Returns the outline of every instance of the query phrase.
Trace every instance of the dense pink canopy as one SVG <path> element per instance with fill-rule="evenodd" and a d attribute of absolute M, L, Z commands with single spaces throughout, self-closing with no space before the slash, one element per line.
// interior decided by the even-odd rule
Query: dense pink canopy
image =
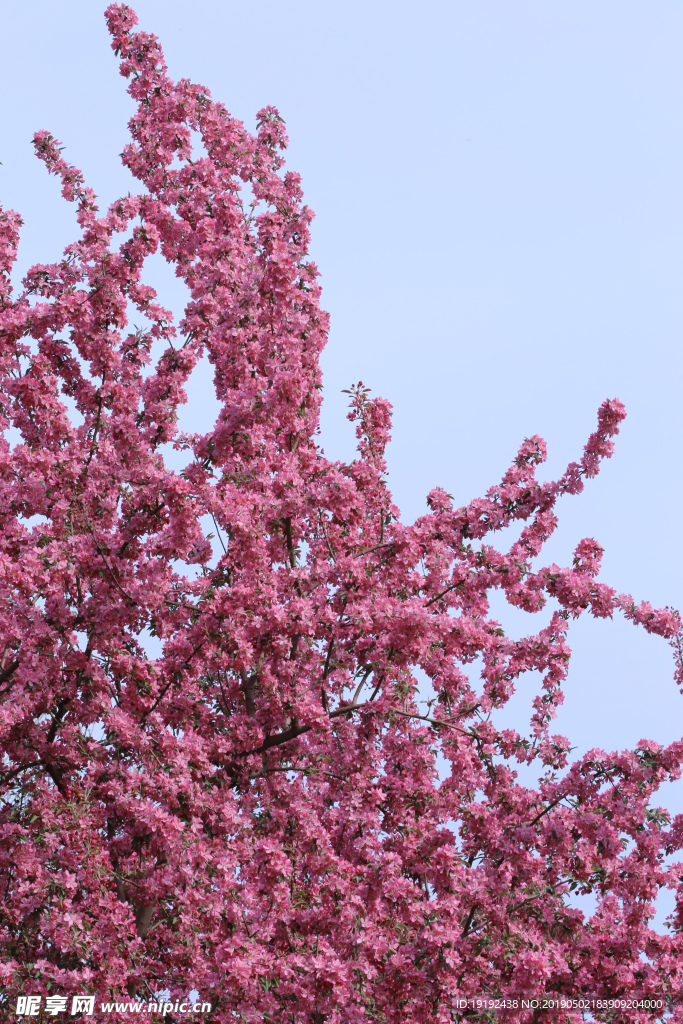
<path fill-rule="evenodd" d="M 211 1021 L 353 1024 L 491 1019 L 458 1002 L 475 996 L 665 999 L 675 1021 L 683 1021 L 683 870 L 672 854 L 683 846 L 683 822 L 648 804 L 658 785 L 681 774 L 683 742 L 609 754 L 597 749 L 572 762 L 568 740 L 550 732 L 568 668 L 568 622 L 584 612 L 603 618 L 618 612 L 673 643 L 680 684 L 679 615 L 640 604 L 596 581 L 602 552 L 595 540 L 583 539 L 569 568 L 535 563 L 554 527 L 557 498 L 579 492 L 611 451 L 624 410 L 617 400 L 605 401 L 581 459 L 553 483 L 536 480 L 546 450 L 540 437 L 527 438 L 501 483 L 462 509 L 438 488 L 428 496 L 428 514 L 404 526 L 384 479 L 391 406 L 358 385 L 350 393 L 359 451 L 351 464 L 328 461 L 316 440 L 322 385 L 318 358 L 327 336 L 315 266 L 306 258 L 310 219 L 297 174 L 283 171 L 284 127 L 276 109 L 263 109 L 253 136 L 199 85 L 170 81 L 156 37 L 136 31 L 133 10 L 115 3 L 105 13 L 136 110 L 123 160 L 143 187 L 100 214 L 93 195 L 47 131 L 35 134 L 36 151 L 77 209 L 81 235 L 59 263 L 32 267 L 15 299 L 9 284 L 21 220 L 0 210 L 0 416 L 19 442 L 0 441 L 0 886 L 0 982 L 12 1006 L 22 992 L 95 993 L 100 999 L 197 992 L 212 1004 Z M 181 435 L 175 425 L 188 378 L 201 355 L 208 354 L 222 411 L 208 435 Z M 178 325 L 143 280 L 145 258 L 159 249 L 192 293 Z M 543 680 L 526 736 L 496 725 L 496 715 L 527 671 Z M 537 632 L 513 641 L 489 614 L 488 593 L 495 590 L 538 619 Z M 663 886 L 675 891 L 678 905 L 665 935 L 650 928 L 656 895 Z M 183 472 L 169 470 L 162 454 L 170 442 L 189 456 Z M 571 892 L 596 894 L 596 911 L 588 918 L 571 903 Z M 492 534 L 518 523 L 510 550 L 493 547 Z M 514 767 L 536 764 L 538 787 L 520 785 Z M 639 1008 L 611 1019 L 653 1020 L 664 1011 Z M 539 1020 L 534 1010 L 508 1011 L 510 1022 Z M 581 1020 L 581 1011 L 568 1008 L 543 1019 Z M 158 658 L 145 653 L 149 633 L 163 644 Z"/>

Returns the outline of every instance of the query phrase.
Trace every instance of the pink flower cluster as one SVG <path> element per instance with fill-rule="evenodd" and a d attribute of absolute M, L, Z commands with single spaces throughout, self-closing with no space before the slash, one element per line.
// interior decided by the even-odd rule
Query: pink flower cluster
<path fill-rule="evenodd" d="M 557 498 L 579 492 L 611 451 L 625 409 L 607 401 L 581 458 L 556 482 L 538 482 L 545 444 L 528 438 L 500 484 L 462 509 L 438 488 L 429 495 L 429 512 L 412 525 L 402 524 L 384 478 L 391 407 L 359 384 L 349 392 L 359 452 L 352 464 L 327 461 L 316 441 L 327 317 L 320 309 L 316 266 L 307 258 L 310 219 L 297 175 L 283 170 L 284 126 L 276 110 L 263 109 L 253 136 L 200 86 L 170 80 L 156 37 L 137 31 L 133 10 L 115 3 L 105 13 L 136 110 L 123 159 L 142 187 L 101 213 L 90 190 L 47 132 L 35 135 L 36 151 L 77 208 L 80 236 L 58 263 L 34 266 L 14 299 L 9 282 L 21 221 L 13 211 L 0 213 L 0 419 L 21 441 L 0 440 L 0 885 L 0 982 L 9 999 L 40 986 L 60 995 L 91 991 L 107 1001 L 168 991 L 172 1002 L 194 989 L 213 1005 L 212 1021 L 352 1024 L 459 1021 L 458 1001 L 476 996 L 665 999 L 674 1021 L 683 1021 L 683 865 L 670 857 L 683 847 L 683 821 L 649 804 L 658 786 L 682 773 L 683 742 L 569 760 L 569 741 L 550 732 L 568 669 L 568 621 L 581 614 L 625 616 L 673 643 L 681 683 L 680 617 L 620 595 L 597 579 L 602 551 L 593 539 L 582 540 L 569 567 L 534 565 L 556 523 Z M 221 414 L 208 434 L 179 435 L 176 419 L 190 372 L 204 353 L 213 367 Z M 143 279 L 145 258 L 160 250 L 192 295 L 178 325 Z M 543 678 L 526 735 L 496 726 L 496 716 L 527 671 Z M 489 613 L 489 594 L 496 590 L 529 614 L 546 610 L 537 632 L 512 641 Z M 677 897 L 668 935 L 651 928 L 655 897 L 664 888 Z M 164 464 L 163 444 L 187 451 L 188 467 L 178 474 Z M 507 552 L 492 546 L 494 533 L 517 522 L 520 535 Z M 538 787 L 520 785 L 514 766 L 537 764 Z M 587 917 L 572 904 L 572 893 L 594 894 L 597 908 Z M 507 1013 L 510 1022 L 540 1019 L 532 1009 Z M 163 644 L 158 658 L 144 651 L 149 633 Z M 661 1012 L 637 1008 L 628 1020 L 652 1020 Z M 429 679 L 432 698 L 424 704 L 417 678 Z"/>

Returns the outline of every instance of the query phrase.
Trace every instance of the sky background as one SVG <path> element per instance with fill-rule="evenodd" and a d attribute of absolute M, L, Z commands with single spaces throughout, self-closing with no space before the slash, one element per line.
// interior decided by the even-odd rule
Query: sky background
<path fill-rule="evenodd" d="M 581 496 L 560 502 L 561 527 L 541 562 L 568 564 L 578 539 L 592 535 L 606 548 L 601 580 L 642 599 L 683 609 L 681 352 L 683 233 L 683 67 L 680 60 L 683 8 L 679 2 L 614 0 L 423 0 L 419 4 L 391 0 L 238 0 L 137 0 L 141 27 L 160 36 L 172 76 L 202 83 L 252 130 L 257 109 L 272 102 L 286 119 L 290 140 L 288 166 L 302 173 L 306 200 L 315 212 L 312 254 L 319 266 L 332 329 L 324 360 L 323 446 L 330 458 L 353 458 L 354 439 L 342 390 L 360 379 L 394 405 L 394 439 L 389 451 L 390 484 L 406 521 L 424 513 L 426 492 L 440 484 L 462 505 L 499 480 L 524 437 L 538 432 L 549 444 L 548 476 L 555 476 L 580 454 L 604 398 L 619 397 L 629 412 L 612 459 Z M 104 204 L 136 187 L 118 160 L 132 108 L 96 0 L 9 0 L 0 12 L 0 84 L 4 125 L 0 142 L 0 204 L 20 211 L 25 221 L 19 268 L 56 259 L 75 235 L 74 213 L 32 152 L 31 133 L 44 127 L 57 136 Z M 631 747 L 643 736 L 666 742 L 683 736 L 683 700 L 672 681 L 673 663 L 666 643 L 622 621 L 580 620 L 569 633 L 574 656 L 556 731 L 569 736 L 578 749 Z M 182 429 L 207 430 L 214 410 L 202 371 L 193 379 Z M 180 313 L 184 303 L 182 288 L 157 260 L 149 271 L 163 304 Z M 495 604 L 512 635 L 523 635 L 543 623 Z M 515 696 L 508 715 L 520 724 L 527 718 L 533 689 L 528 683 Z M 667 787 L 661 802 L 683 811 L 682 783 Z"/>

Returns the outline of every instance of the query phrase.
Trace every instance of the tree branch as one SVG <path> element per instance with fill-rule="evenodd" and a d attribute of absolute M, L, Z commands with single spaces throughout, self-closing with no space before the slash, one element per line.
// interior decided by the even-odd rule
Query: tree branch
<path fill-rule="evenodd" d="M 425 607 L 428 607 L 445 596 L 448 593 L 454 589 L 462 584 L 463 580 L 458 580 L 458 581 L 450 585 L 440 593 L 435 596 L 426 602 Z"/>
<path fill-rule="evenodd" d="M 472 732 L 464 729 L 448 721 L 434 719 L 428 716 L 419 715 L 402 711 L 398 709 L 392 708 L 391 711 L 405 717 L 425 721 L 431 724 L 444 726 L 455 729 L 455 730 L 472 739 L 476 739 Z"/>
<path fill-rule="evenodd" d="M 289 728 L 278 733 L 268 736 L 259 747 L 251 750 L 242 752 L 236 756 L 245 757 L 260 754 L 273 747 L 286 743 L 311 730 L 313 725 L 301 725 L 295 719 Z M 364 707 L 368 702 L 361 704 L 352 703 L 336 709 L 327 716 L 331 719 Z"/>

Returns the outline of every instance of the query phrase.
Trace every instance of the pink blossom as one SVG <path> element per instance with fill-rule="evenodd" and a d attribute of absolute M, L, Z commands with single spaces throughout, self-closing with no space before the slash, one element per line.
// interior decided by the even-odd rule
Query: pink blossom
<path fill-rule="evenodd" d="M 570 660 L 570 620 L 587 612 L 601 619 L 619 613 L 672 643 L 677 681 L 683 686 L 680 616 L 617 593 L 599 578 L 602 547 L 591 538 L 579 542 L 571 566 L 534 563 L 557 526 L 557 499 L 580 492 L 611 452 L 625 410 L 618 400 L 605 401 L 583 453 L 556 482 L 536 479 L 547 452 L 542 438 L 527 438 L 500 483 L 461 509 L 439 487 L 429 494 L 427 515 L 403 524 L 385 479 L 392 407 L 359 383 L 348 391 L 359 451 L 351 464 L 328 461 L 317 443 L 321 381 L 319 358 L 328 333 L 316 268 L 307 255 L 310 220 L 298 175 L 283 171 L 286 129 L 274 107 L 260 110 L 254 136 L 201 86 L 170 80 L 157 37 L 138 31 L 131 8 L 112 3 L 105 15 L 136 109 L 123 159 L 141 186 L 104 212 L 49 132 L 36 133 L 35 150 L 76 208 L 80 233 L 59 262 L 31 267 L 16 298 L 8 285 L 22 223 L 17 213 L 0 210 L 0 418 L 22 441 L 0 444 L 0 735 L 2 744 L 0 826 L 0 977 L 10 1000 L 29 989 L 37 973 L 54 994 L 92 992 L 111 1000 L 169 990 L 174 1001 L 194 989 L 212 1003 L 215 1022 L 279 1020 L 299 1024 L 454 1021 L 453 1000 L 485 994 L 511 998 L 543 993 L 565 999 L 662 997 L 678 1021 L 683 980 L 683 865 L 673 858 L 683 846 L 683 823 L 650 803 L 661 783 L 681 777 L 683 742 L 572 758 L 570 740 L 550 732 Z M 211 360 L 221 413 L 208 433 L 180 436 L 176 422 L 189 376 L 203 354 Z M 143 279 L 144 260 L 159 250 L 191 292 L 178 324 Z M 527 671 L 542 677 L 526 733 L 499 726 L 497 716 Z M 513 641 L 488 611 L 495 590 L 529 615 L 550 608 L 527 636 Z M 651 927 L 658 890 L 669 889 L 677 901 L 666 935 Z M 169 441 L 191 458 L 180 474 L 165 466 L 161 447 Z M 508 550 L 496 548 L 496 532 L 518 522 L 519 538 Z M 593 894 L 597 908 L 588 916 L 571 905 L 571 893 Z M 539 767 L 536 789 L 517 780 L 520 763 Z M 144 651 L 149 633 L 162 643 L 158 658 Z M 193 159 L 192 132 L 200 136 L 207 155 Z M 84 422 L 71 422 L 63 396 L 73 401 Z M 506 1020 L 535 1021 L 532 1010 L 517 1009 Z M 429 705 L 420 700 L 419 678 L 433 686 Z M 478 658 L 482 667 L 477 685 L 468 674 Z M 128 309 L 145 326 L 130 330 Z"/>

